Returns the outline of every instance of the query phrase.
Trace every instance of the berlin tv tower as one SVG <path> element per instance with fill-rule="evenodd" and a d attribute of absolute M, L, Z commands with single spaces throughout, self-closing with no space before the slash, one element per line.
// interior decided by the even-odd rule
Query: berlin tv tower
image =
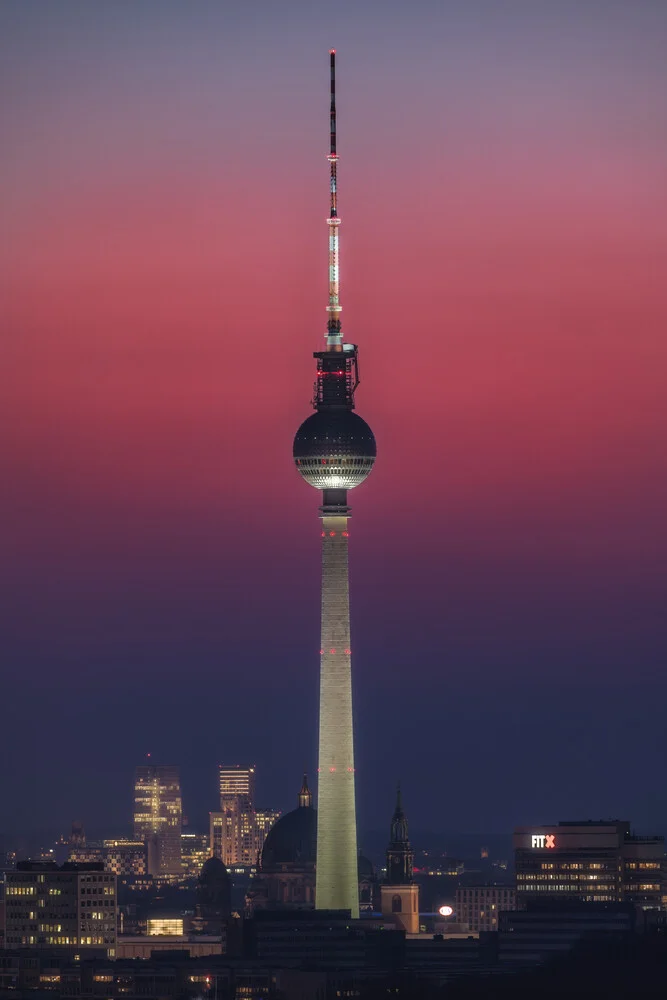
<path fill-rule="evenodd" d="M 313 403 L 316 412 L 303 422 L 294 439 L 293 454 L 297 469 L 308 483 L 322 491 L 321 521 L 322 552 L 321 638 L 316 885 L 316 909 L 349 909 L 353 917 L 359 916 L 350 640 L 348 552 L 348 517 L 347 492 L 367 479 L 376 458 L 376 443 L 369 425 L 354 412 L 354 393 L 359 383 L 356 346 L 343 341 L 340 315 L 338 234 L 341 221 L 337 209 L 337 170 L 335 80 L 335 50 L 330 51 L 331 87 L 330 124 L 330 211 L 327 219 L 329 246 L 329 295 L 326 349 L 314 354 L 317 364 Z"/>

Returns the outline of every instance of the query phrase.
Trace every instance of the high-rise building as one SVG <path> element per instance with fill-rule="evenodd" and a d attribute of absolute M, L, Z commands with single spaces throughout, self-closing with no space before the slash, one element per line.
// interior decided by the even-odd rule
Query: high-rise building
<path fill-rule="evenodd" d="M 390 841 L 386 852 L 387 866 L 386 880 L 380 886 L 382 915 L 407 933 L 419 934 L 419 887 L 413 878 L 414 864 L 414 854 L 409 841 L 407 819 L 402 806 L 400 787 L 397 791 L 397 801 L 390 828 Z"/>
<path fill-rule="evenodd" d="M 264 810 L 255 810 L 254 823 L 255 836 L 254 849 L 254 856 L 256 860 L 260 857 L 266 838 L 271 829 L 281 816 L 281 811 L 266 809 Z"/>
<path fill-rule="evenodd" d="M 237 798 L 244 799 L 251 809 L 253 807 L 255 794 L 255 767 L 243 768 L 239 766 L 230 766 L 219 765 L 219 784 L 220 804 L 221 810 L 230 798 Z"/>
<path fill-rule="evenodd" d="M 338 235 L 341 219 L 338 214 L 335 79 L 335 51 L 330 51 L 330 195 L 328 225 L 329 265 L 329 296 L 325 350 L 316 352 L 317 371 L 313 404 L 315 411 L 299 428 L 294 440 L 293 454 L 297 469 L 309 484 L 322 491 L 321 521 L 322 567 L 319 730 L 316 902 L 317 909 L 347 909 L 355 917 L 359 915 L 353 732 L 348 567 L 348 491 L 362 483 L 369 475 L 376 457 L 376 443 L 369 425 L 354 412 L 354 394 L 358 384 L 357 347 L 344 342 L 340 319 Z"/>
<path fill-rule="evenodd" d="M 255 792 L 255 768 L 227 767 L 220 764 L 219 772 L 220 812 L 210 813 L 210 849 L 212 855 L 220 858 L 226 867 L 249 866 L 255 863 L 257 854 L 256 849 L 254 796 Z"/>
<path fill-rule="evenodd" d="M 148 855 L 148 873 L 155 876 L 164 875 L 176 876 L 182 874 L 181 851 L 182 806 L 179 768 L 174 765 L 141 765 L 136 768 L 134 794 L 134 838 L 146 842 Z"/>
<path fill-rule="evenodd" d="M 210 840 L 208 835 L 191 832 L 182 832 L 181 837 L 181 853 L 183 873 L 190 877 L 199 877 L 203 866 L 210 856 Z"/>
<path fill-rule="evenodd" d="M 5 947 L 61 948 L 74 949 L 81 952 L 103 949 L 110 958 L 115 957 L 117 914 L 116 875 L 102 871 L 102 864 L 76 865 L 68 863 L 60 867 L 54 862 L 19 862 L 16 869 L 5 874 L 6 932 Z"/>
<path fill-rule="evenodd" d="M 514 839 L 517 901 L 554 897 L 562 899 L 578 899 L 590 902 L 631 902 L 645 909 L 661 908 L 665 873 L 665 842 L 663 836 L 647 837 L 633 836 L 629 822 L 615 821 L 592 821 L 562 822 L 555 826 L 523 827 L 515 829 Z"/>

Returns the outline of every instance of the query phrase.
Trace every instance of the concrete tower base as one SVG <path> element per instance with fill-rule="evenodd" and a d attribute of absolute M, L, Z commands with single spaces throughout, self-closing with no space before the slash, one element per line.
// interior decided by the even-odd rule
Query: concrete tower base
<path fill-rule="evenodd" d="M 350 909 L 353 919 L 359 915 L 351 675 L 347 516 L 325 513 L 322 517 L 322 584 L 320 708 L 316 889 L 316 909 Z"/>

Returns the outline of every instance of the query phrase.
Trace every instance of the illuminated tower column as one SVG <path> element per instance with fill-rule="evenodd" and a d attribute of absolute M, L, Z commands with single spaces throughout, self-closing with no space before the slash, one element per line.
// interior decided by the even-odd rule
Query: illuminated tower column
<path fill-rule="evenodd" d="M 316 906 L 320 909 L 353 909 L 353 916 L 358 916 L 358 880 L 351 677 L 347 514 L 325 512 L 336 508 L 332 505 L 322 507 L 322 587 L 318 812 Z M 331 492 L 346 494 L 345 491 L 325 491 L 325 504 Z"/>
<path fill-rule="evenodd" d="M 340 319 L 338 234 L 340 223 L 337 208 L 337 175 L 335 77 L 335 52 L 330 52 L 331 83 L 330 130 L 330 199 L 327 223 L 329 235 L 329 294 L 326 349 L 315 354 L 317 369 L 313 404 L 316 412 L 301 425 L 295 437 L 293 451 L 296 466 L 306 482 L 324 492 L 320 512 L 322 528 L 322 578 L 319 755 L 316 885 L 316 909 L 348 909 L 355 918 L 359 914 L 357 859 L 348 573 L 348 519 L 347 492 L 367 479 L 375 461 L 376 445 L 369 425 L 354 412 L 354 394 L 358 385 L 357 346 L 344 342 Z"/>

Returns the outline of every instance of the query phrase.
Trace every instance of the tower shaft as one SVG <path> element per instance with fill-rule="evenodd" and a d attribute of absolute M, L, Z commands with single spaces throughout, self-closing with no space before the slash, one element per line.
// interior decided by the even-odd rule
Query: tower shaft
<path fill-rule="evenodd" d="M 354 394 L 358 384 L 357 350 L 354 344 L 344 344 L 340 323 L 338 258 L 337 165 L 335 81 L 335 50 L 330 50 L 331 91 L 329 163 L 330 167 L 329 244 L 329 298 L 326 349 L 315 353 L 317 372 L 313 403 L 316 412 L 302 423 L 294 439 L 293 454 L 297 469 L 307 483 L 322 491 L 322 582 L 316 883 L 316 908 L 322 910 L 348 910 L 355 918 L 359 916 L 358 865 L 357 857 L 348 574 L 348 517 L 347 492 L 364 481 L 372 469 L 376 454 L 376 441 L 368 424 L 354 411 Z"/>
<path fill-rule="evenodd" d="M 351 673 L 349 601 L 347 507 L 341 504 L 342 514 L 322 512 L 322 579 L 320 706 L 316 889 L 316 909 L 350 909 L 353 918 L 359 915 Z"/>

